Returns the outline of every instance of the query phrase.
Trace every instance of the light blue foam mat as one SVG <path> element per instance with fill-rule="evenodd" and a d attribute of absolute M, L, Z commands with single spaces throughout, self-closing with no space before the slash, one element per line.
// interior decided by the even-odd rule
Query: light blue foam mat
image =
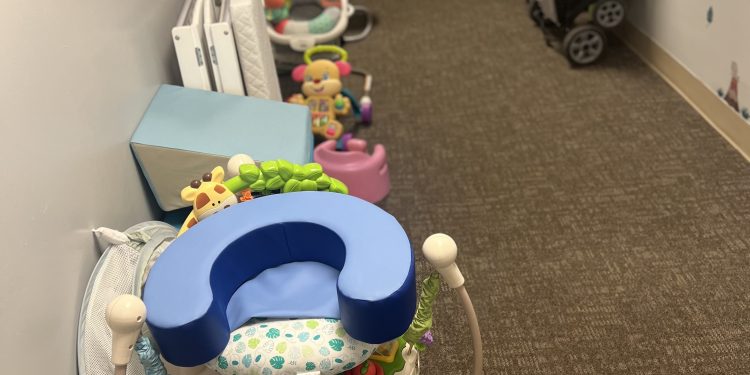
<path fill-rule="evenodd" d="M 159 89 L 142 119 L 138 128 L 131 138 L 131 142 L 178 150 L 186 150 L 208 154 L 229 156 L 239 153 L 250 153 L 255 160 L 272 160 L 283 158 L 294 163 L 303 164 L 309 162 L 313 144 L 309 110 L 303 106 L 263 99 L 225 94 L 170 85 L 163 85 Z"/>
<path fill-rule="evenodd" d="M 312 163 L 314 138 L 311 129 L 311 116 L 308 108 L 304 106 L 256 98 L 232 95 L 168 85 L 164 85 L 159 88 L 131 138 L 131 147 L 158 205 L 166 212 L 188 206 L 180 197 L 180 191 L 193 180 L 212 170 L 217 165 L 224 166 L 231 156 L 241 153 L 250 155 L 257 162 L 282 159 L 298 164 Z"/>

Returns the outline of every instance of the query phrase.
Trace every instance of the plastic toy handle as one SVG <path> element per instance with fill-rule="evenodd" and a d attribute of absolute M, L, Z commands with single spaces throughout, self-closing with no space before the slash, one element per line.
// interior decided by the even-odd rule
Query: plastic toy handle
<path fill-rule="evenodd" d="M 137 296 L 126 294 L 117 297 L 113 301 L 109 303 L 105 312 L 105 319 L 112 333 L 112 356 L 111 360 L 115 368 L 115 375 L 125 374 L 127 365 L 130 361 L 135 343 L 141 333 L 141 329 L 145 321 L 146 315 L 146 306 Z"/>
<path fill-rule="evenodd" d="M 483 375 L 483 352 L 480 329 L 475 311 L 467 290 L 464 285 L 464 278 L 455 262 L 457 255 L 457 246 L 454 240 L 448 235 L 441 233 L 430 235 L 425 241 L 422 248 L 424 256 L 428 261 L 441 275 L 448 285 L 458 293 L 465 311 L 471 332 L 474 352 L 473 375 Z"/>
<path fill-rule="evenodd" d="M 438 233 L 430 236 L 426 239 L 423 245 L 423 254 L 430 264 L 438 271 L 449 286 L 454 289 L 463 285 L 465 280 L 455 262 L 457 255 L 457 246 L 454 240 L 448 235 L 442 233 Z"/>
<path fill-rule="evenodd" d="M 309 48 L 305 52 L 303 58 L 305 63 L 308 64 L 312 63 L 312 56 L 318 53 L 328 52 L 338 54 L 340 57 L 340 61 L 345 62 L 348 60 L 348 55 L 347 51 L 340 47 L 333 45 L 320 45 Z"/>

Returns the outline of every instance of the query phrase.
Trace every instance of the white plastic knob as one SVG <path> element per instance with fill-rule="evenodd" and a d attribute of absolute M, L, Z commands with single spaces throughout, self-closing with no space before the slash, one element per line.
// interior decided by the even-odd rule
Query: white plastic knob
<path fill-rule="evenodd" d="M 141 329 L 145 321 L 146 315 L 146 306 L 139 298 L 133 295 L 125 294 L 118 297 L 108 304 L 105 314 L 106 322 L 112 332 L 112 363 L 116 366 L 124 366 L 129 363 L 134 345 L 141 333 Z"/>
<path fill-rule="evenodd" d="M 426 239 L 422 247 L 423 253 L 428 262 L 440 273 L 444 281 L 452 288 L 458 288 L 464 284 L 464 278 L 455 262 L 457 255 L 457 246 L 454 240 L 448 235 L 442 233 L 438 233 L 430 236 Z"/>
<path fill-rule="evenodd" d="M 237 154 L 228 159 L 225 180 L 230 179 L 239 175 L 239 169 L 241 165 L 248 164 L 255 164 L 254 160 L 247 154 Z"/>

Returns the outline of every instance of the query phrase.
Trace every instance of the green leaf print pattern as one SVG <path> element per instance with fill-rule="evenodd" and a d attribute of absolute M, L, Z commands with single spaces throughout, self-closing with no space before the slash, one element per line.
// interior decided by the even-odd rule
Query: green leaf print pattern
<path fill-rule="evenodd" d="M 322 360 L 320 364 L 320 368 L 323 370 L 327 370 L 331 369 L 331 363 L 330 359 L 329 359 L 325 358 L 327 359 Z"/>
<path fill-rule="evenodd" d="M 282 354 L 286 351 L 287 347 L 287 343 L 285 342 L 280 342 L 276 347 L 277 352 L 281 354 Z"/>
<path fill-rule="evenodd" d="M 248 340 L 248 344 L 247 344 L 249 348 L 254 349 L 259 345 L 260 341 L 258 338 L 250 338 L 252 339 Z"/>
<path fill-rule="evenodd" d="M 338 327 L 335 332 L 338 337 L 343 338 L 345 337 L 346 333 L 343 327 Z"/>
<path fill-rule="evenodd" d="M 280 369 L 282 368 L 285 361 L 283 357 L 279 356 L 275 356 L 270 359 L 270 363 L 272 367 L 276 369 Z"/>
<path fill-rule="evenodd" d="M 230 335 L 229 344 L 225 350 L 209 367 L 223 373 L 234 374 L 276 375 L 290 373 L 317 371 L 325 373 L 340 373 L 353 368 L 370 354 L 375 346 L 359 342 L 348 336 L 338 319 L 299 319 L 301 320 L 259 321 L 235 331 Z"/>
<path fill-rule="evenodd" d="M 246 349 L 246 347 L 245 343 L 240 341 L 241 342 L 237 342 L 235 348 L 235 352 L 239 354 L 239 353 L 243 353 Z"/>
<path fill-rule="evenodd" d="M 331 348 L 336 351 L 339 352 L 343 349 L 344 344 L 343 340 L 339 339 L 333 339 L 328 342 L 328 343 Z"/>
<path fill-rule="evenodd" d="M 218 364 L 219 368 L 224 369 L 228 368 L 228 362 L 226 358 L 222 356 L 219 356 L 218 359 Z"/>
<path fill-rule="evenodd" d="M 273 339 L 273 338 L 277 338 L 280 336 L 280 332 L 279 330 L 275 328 L 271 328 L 266 334 L 266 337 Z"/>

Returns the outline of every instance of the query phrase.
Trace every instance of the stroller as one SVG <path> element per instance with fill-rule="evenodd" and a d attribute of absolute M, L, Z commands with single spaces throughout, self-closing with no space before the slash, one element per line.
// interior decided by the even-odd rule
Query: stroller
<path fill-rule="evenodd" d="M 578 66 L 591 64 L 597 61 L 605 52 L 607 41 L 605 30 L 614 28 L 620 25 L 625 18 L 626 12 L 623 0 L 527 0 L 528 14 L 535 24 L 543 30 L 546 44 L 561 51 L 572 66 Z"/>

